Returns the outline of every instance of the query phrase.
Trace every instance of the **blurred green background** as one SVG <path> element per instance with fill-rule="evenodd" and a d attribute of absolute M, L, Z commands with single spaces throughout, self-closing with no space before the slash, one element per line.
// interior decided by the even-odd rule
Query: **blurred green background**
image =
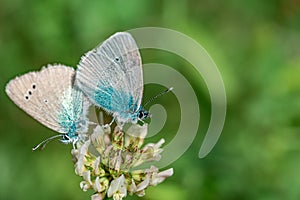
<path fill-rule="evenodd" d="M 205 0 L 160 1 L 120 0 L 103 1 L 61 0 L 28 1 L 22 0 L 0 0 L 0 125 L 1 129 L 0 150 L 0 199 L 90 199 L 91 192 L 83 193 L 79 187 L 80 177 L 75 175 L 70 153 L 71 147 L 54 142 L 48 145 L 44 151 L 31 153 L 31 148 L 43 139 L 55 133 L 41 125 L 17 107 L 9 100 L 4 91 L 5 84 L 12 78 L 29 71 L 37 70 L 48 63 L 61 63 L 75 67 L 81 56 L 113 33 L 134 28 L 149 26 L 165 27 L 179 31 L 193 38 L 205 47 L 218 66 L 225 83 L 228 101 L 228 108 L 225 126 L 220 139 L 213 151 L 205 159 L 198 159 L 198 152 L 210 119 L 210 99 L 202 79 L 186 67 L 184 62 L 167 53 L 148 50 L 141 52 L 144 62 L 168 63 L 184 74 L 190 81 L 198 95 L 201 111 L 201 120 L 199 132 L 193 144 L 183 156 L 171 165 L 175 170 L 175 175 L 160 185 L 147 190 L 144 198 L 149 200 L 166 199 L 178 200 L 187 199 L 300 199 L 300 37 L 300 2 L 296 0 L 275 0 L 271 1 L 251 0 L 244 1 L 232 0 L 227 1 Z M 145 99 L 158 92 L 155 87 L 145 87 Z M 168 137 L 168 132 L 172 133 L 172 123 L 178 123 L 175 118 L 160 137 Z M 159 100 L 166 104 L 173 102 L 172 98 L 164 97 Z M 134 196 L 127 199 L 139 199 Z"/>

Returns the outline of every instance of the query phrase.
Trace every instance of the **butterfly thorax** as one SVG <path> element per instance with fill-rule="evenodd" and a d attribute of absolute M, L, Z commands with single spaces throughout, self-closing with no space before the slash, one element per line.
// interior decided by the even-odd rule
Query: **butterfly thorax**
<path fill-rule="evenodd" d="M 142 121 L 147 118 L 149 117 L 149 112 L 145 110 L 141 105 L 140 108 L 137 110 L 133 112 L 129 113 L 116 113 L 115 112 L 114 117 L 116 117 L 117 121 L 123 123 L 127 123 L 127 122 L 136 124 L 138 121 Z"/>

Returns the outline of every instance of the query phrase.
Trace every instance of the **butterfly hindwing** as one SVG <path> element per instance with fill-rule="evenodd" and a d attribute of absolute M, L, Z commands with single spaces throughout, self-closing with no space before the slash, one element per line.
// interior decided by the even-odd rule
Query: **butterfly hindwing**
<path fill-rule="evenodd" d="M 47 127 L 59 133 L 68 133 L 73 126 L 76 129 L 75 125 L 84 119 L 83 110 L 84 98 L 82 92 L 76 90 L 73 86 L 75 72 L 73 68 L 68 67 L 61 65 L 55 65 L 53 66 L 49 66 L 37 72 L 30 72 L 14 79 L 9 82 L 6 87 L 6 93 L 12 100 L 12 101 L 27 113 Z"/>

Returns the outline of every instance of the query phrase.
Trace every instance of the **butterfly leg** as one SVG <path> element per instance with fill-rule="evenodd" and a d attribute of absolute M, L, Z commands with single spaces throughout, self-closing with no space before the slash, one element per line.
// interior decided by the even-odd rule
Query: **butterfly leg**
<path fill-rule="evenodd" d="M 110 127 L 115 120 L 115 118 L 114 116 L 112 120 L 109 124 Z"/>
<path fill-rule="evenodd" d="M 77 149 L 77 143 L 79 140 L 78 136 L 77 138 L 73 140 L 72 145 L 73 145 L 73 149 Z"/>
<path fill-rule="evenodd" d="M 87 125 L 98 125 L 98 123 L 91 121 L 86 122 L 89 124 Z"/>

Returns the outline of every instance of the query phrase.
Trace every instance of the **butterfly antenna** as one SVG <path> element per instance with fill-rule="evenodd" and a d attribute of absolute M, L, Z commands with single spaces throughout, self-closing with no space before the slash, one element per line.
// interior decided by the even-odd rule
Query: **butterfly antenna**
<path fill-rule="evenodd" d="M 160 93 L 155 96 L 154 96 L 147 101 L 143 106 L 144 107 L 157 98 L 173 90 L 173 87 L 171 87 L 166 90 Z"/>
<path fill-rule="evenodd" d="M 59 137 L 63 137 L 65 135 L 63 134 L 57 134 L 59 135 L 55 135 L 44 140 L 34 147 L 33 146 L 32 151 L 34 151 L 40 148 L 40 146 L 42 151 L 48 143 L 53 140 Z"/>

